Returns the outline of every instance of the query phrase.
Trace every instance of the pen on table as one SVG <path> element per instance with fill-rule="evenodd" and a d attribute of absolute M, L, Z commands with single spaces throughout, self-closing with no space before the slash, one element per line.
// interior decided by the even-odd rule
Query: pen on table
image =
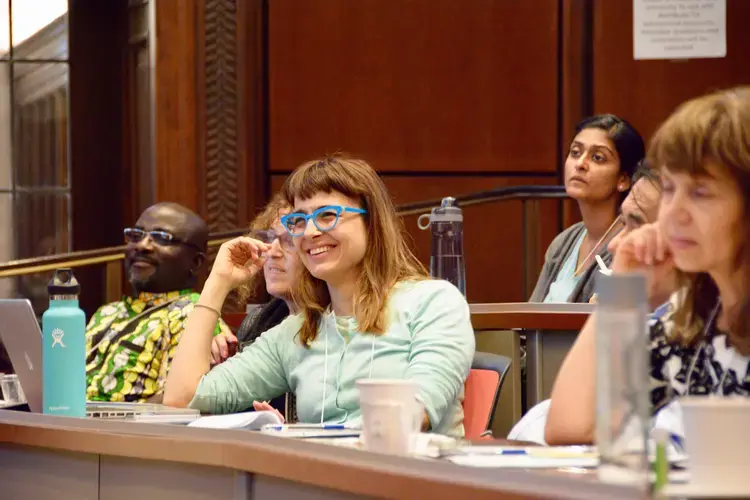
<path fill-rule="evenodd" d="M 524 449 L 503 449 L 505 450 L 500 450 L 498 454 L 503 455 L 527 455 L 527 451 Z"/>
<path fill-rule="evenodd" d="M 526 448 L 510 448 L 498 449 L 493 447 L 489 447 L 475 446 L 477 447 L 460 448 L 456 450 L 444 450 L 443 455 L 479 455 L 512 456 L 524 456 L 528 455 Z"/>
<path fill-rule="evenodd" d="M 358 428 L 343 424 L 325 424 L 321 425 L 317 424 L 311 424 L 307 425 L 303 424 L 292 424 L 290 425 L 283 424 L 279 425 L 271 425 L 263 427 L 269 430 L 280 431 L 292 429 L 295 430 L 357 430 Z"/>
<path fill-rule="evenodd" d="M 677 434 L 673 433 L 669 433 L 669 438 L 670 442 L 674 445 L 677 450 L 681 452 L 684 451 L 684 444 L 681 436 Z"/>

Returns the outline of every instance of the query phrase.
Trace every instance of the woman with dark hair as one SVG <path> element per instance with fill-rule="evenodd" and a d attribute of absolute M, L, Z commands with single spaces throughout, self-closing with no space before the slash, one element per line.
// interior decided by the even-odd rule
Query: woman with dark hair
<path fill-rule="evenodd" d="M 612 260 L 605 244 L 620 226 L 618 212 L 621 203 L 629 193 L 632 177 L 645 153 L 644 141 L 635 129 L 626 121 L 614 115 L 606 114 L 586 118 L 576 128 L 576 134 L 570 146 L 564 168 L 564 180 L 567 194 L 578 203 L 583 220 L 562 232 L 553 241 L 546 252 L 545 261 L 530 302 L 588 302 L 593 295 L 594 277 L 597 268 L 594 255 L 598 254 L 607 264 Z"/>
<path fill-rule="evenodd" d="M 750 86 L 696 98 L 680 106 L 661 126 L 652 139 L 648 158 L 661 174 L 662 193 L 658 221 L 633 231 L 619 242 L 611 270 L 616 274 L 639 272 L 645 274 L 649 283 L 658 282 L 675 273 L 680 277 L 679 289 L 671 296 L 667 311 L 649 327 L 650 393 L 651 411 L 655 414 L 682 396 L 748 396 L 750 392 L 750 296 L 748 292 L 750 265 Z M 595 339 L 597 335 L 595 313 L 587 322 L 565 359 L 554 385 L 545 433 L 546 441 L 551 444 L 592 442 L 595 425 Z"/>

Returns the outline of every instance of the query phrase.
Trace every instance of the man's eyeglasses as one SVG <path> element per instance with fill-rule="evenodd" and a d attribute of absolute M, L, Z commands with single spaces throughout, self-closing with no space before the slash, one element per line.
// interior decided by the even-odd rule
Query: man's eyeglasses
<path fill-rule="evenodd" d="M 287 251 L 294 251 L 294 243 L 292 237 L 287 231 L 280 234 L 273 230 L 257 230 L 254 234 L 257 239 L 271 246 L 277 239 L 282 250 Z"/>
<path fill-rule="evenodd" d="M 192 247 L 200 251 L 202 251 L 197 245 L 180 239 L 168 232 L 159 230 L 148 231 L 138 228 L 127 228 L 123 230 L 125 242 L 128 243 L 136 244 L 141 241 L 148 235 L 152 241 L 161 246 L 169 246 L 181 244 Z"/>
<path fill-rule="evenodd" d="M 338 223 L 342 213 L 347 212 L 358 214 L 364 214 L 368 212 L 363 209 L 333 205 L 329 205 L 317 209 L 310 214 L 298 213 L 289 214 L 281 217 L 281 222 L 291 236 L 297 237 L 303 235 L 310 219 L 312 220 L 317 229 L 322 232 L 328 232 L 335 228 Z"/>

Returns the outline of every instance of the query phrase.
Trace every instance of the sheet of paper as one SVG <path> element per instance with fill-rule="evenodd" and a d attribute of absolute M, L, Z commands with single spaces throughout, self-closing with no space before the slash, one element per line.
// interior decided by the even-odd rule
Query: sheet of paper
<path fill-rule="evenodd" d="M 349 425 L 325 424 L 320 425 L 299 423 L 301 424 L 265 425 L 260 429 L 262 433 L 281 437 L 305 439 L 344 438 L 359 437 L 362 431 L 358 428 Z"/>
<path fill-rule="evenodd" d="M 561 468 L 568 467 L 591 468 L 596 467 L 599 462 L 597 458 L 555 458 L 539 456 L 525 455 L 470 455 L 457 455 L 446 457 L 446 459 L 458 465 L 474 467 L 495 468 Z"/>
<path fill-rule="evenodd" d="M 442 457 L 456 464 L 477 467 L 516 467 L 525 468 L 596 467 L 599 463 L 599 457 L 595 447 L 589 446 L 529 447 L 487 446 L 469 446 L 443 452 Z M 683 464 L 687 457 L 684 453 L 671 453 L 668 460 L 674 465 Z"/>
<path fill-rule="evenodd" d="M 633 0 L 633 22 L 634 60 L 663 59 L 717 58 L 725 57 L 727 52 L 726 21 L 726 0 Z"/>
<path fill-rule="evenodd" d="M 272 424 L 281 424 L 282 422 L 274 412 L 268 411 L 260 411 L 258 412 L 249 412 L 221 415 L 214 415 L 201 417 L 190 423 L 189 426 L 196 427 L 222 429 L 236 429 L 259 430 L 263 425 Z"/>

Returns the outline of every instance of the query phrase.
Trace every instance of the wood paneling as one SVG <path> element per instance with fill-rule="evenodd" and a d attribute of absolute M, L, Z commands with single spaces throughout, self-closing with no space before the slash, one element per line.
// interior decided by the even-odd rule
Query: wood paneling
<path fill-rule="evenodd" d="M 151 7 L 147 0 L 143 2 L 128 1 L 128 42 L 126 52 L 127 67 L 126 72 L 125 100 L 124 105 L 126 125 L 126 140 L 128 145 L 123 155 L 124 162 L 127 166 L 126 175 L 127 182 L 124 183 L 125 199 L 124 213 L 129 224 L 135 222 L 142 211 L 155 202 L 155 174 L 153 149 L 154 145 L 153 100 L 154 96 L 152 90 L 154 73 L 152 69 L 151 53 L 154 49 L 150 45 L 151 27 L 149 21 Z"/>
<path fill-rule="evenodd" d="M 680 102 L 714 90 L 746 83 L 750 80 L 750 65 L 746 64 L 750 56 L 750 31 L 747 26 L 750 19 L 750 2 L 743 0 L 727 0 L 727 57 L 717 59 L 633 61 L 632 24 L 632 2 L 624 1 L 596 0 L 594 4 L 594 58 L 593 75 L 594 83 L 593 96 L 595 112 L 610 112 L 623 116 L 633 123 L 647 139 Z"/>
<path fill-rule="evenodd" d="M 561 123 L 560 149 L 559 153 L 561 158 L 567 154 L 570 135 L 579 121 L 591 113 L 590 92 L 590 80 L 591 33 L 592 29 L 590 16 L 591 8 L 591 0 L 561 0 L 562 14 L 560 43 L 561 91 L 560 95 Z"/>
<path fill-rule="evenodd" d="M 198 7 L 196 3 L 152 1 L 155 12 L 155 66 L 154 74 L 155 146 L 155 201 L 172 201 L 197 210 L 201 203 L 199 176 L 201 166 L 198 161 L 197 149 L 198 143 L 196 70 L 197 58 L 196 29 L 196 12 Z"/>
<path fill-rule="evenodd" d="M 262 209 L 269 197 L 268 149 L 267 140 L 268 130 L 267 81 L 266 77 L 267 45 L 267 13 L 265 0 L 241 0 L 237 6 L 237 35 L 238 133 L 238 157 L 241 165 L 238 186 L 238 196 L 241 201 L 239 205 L 241 226 L 246 226 L 256 213 Z"/>
<path fill-rule="evenodd" d="M 263 55 L 263 2 L 259 0 L 203 0 L 198 12 L 198 35 L 199 57 L 197 78 L 200 137 L 199 146 L 199 162 L 205 166 L 201 207 L 212 231 L 228 230 L 247 225 L 258 207 L 262 207 L 267 198 L 263 120 L 265 109 L 262 73 Z"/>
<path fill-rule="evenodd" d="M 272 174 L 271 192 L 277 190 L 285 175 L 303 161 L 342 150 L 367 159 L 380 171 L 397 204 L 459 194 L 463 195 L 503 185 L 554 184 L 560 162 L 559 113 L 559 28 L 562 3 L 557 0 L 502 1 L 411 0 L 407 1 L 347 0 L 274 0 L 269 3 L 268 35 L 269 167 Z M 467 260 L 467 293 L 471 302 L 525 300 L 522 290 L 522 209 L 520 200 L 465 208 L 465 244 Z M 541 243 L 546 246 L 558 230 L 558 202 L 544 201 Z M 417 230 L 415 215 L 404 219 L 421 261 L 429 263 L 430 243 L 429 232 Z M 521 177 L 519 171 L 540 176 Z"/>
<path fill-rule="evenodd" d="M 467 273 L 467 295 L 470 302 L 517 302 L 529 299 L 522 292 L 523 261 L 522 246 L 522 203 L 516 200 L 469 206 L 464 209 L 464 248 Z M 383 179 L 395 202 L 400 204 L 449 196 L 459 196 L 497 187 L 519 185 L 546 185 L 555 184 L 555 178 L 483 177 L 412 177 L 390 176 L 384 174 Z M 542 258 L 547 246 L 558 232 L 558 201 L 544 199 L 541 203 L 543 217 L 540 232 L 542 247 Z M 430 249 L 430 232 L 418 230 L 416 216 L 406 216 L 403 221 L 413 241 L 415 252 L 422 262 L 429 267 Z M 272 179 L 272 191 L 280 188 L 286 176 L 276 174 Z M 541 269 L 542 260 L 538 264 Z M 533 289 L 534 283 L 529 285 Z"/>
<path fill-rule="evenodd" d="M 69 5 L 69 53 L 70 61 L 69 78 L 70 156 L 72 199 L 72 232 L 73 250 L 83 250 L 117 245 L 122 242 L 123 213 L 122 163 L 123 139 L 123 111 L 122 107 L 124 79 L 124 48 L 127 42 L 127 6 L 125 2 L 102 2 L 98 0 L 70 0 Z M 89 315 L 103 303 L 103 271 L 100 267 L 76 270 L 76 275 L 82 284 L 81 306 Z"/>
<path fill-rule="evenodd" d="M 204 217 L 213 232 L 245 226 L 257 207 L 265 203 L 266 191 L 262 121 L 264 116 L 262 66 L 263 4 L 262 0 L 199 0 L 186 6 L 179 2 L 154 2 L 156 22 L 156 76 L 155 80 L 156 138 L 156 201 L 175 201 L 195 210 Z"/>
<path fill-rule="evenodd" d="M 198 11 L 203 28 L 199 33 L 201 44 L 198 78 L 202 135 L 200 158 L 205 162 L 204 186 L 201 204 L 211 230 L 228 230 L 238 227 L 238 203 L 243 203 L 245 199 L 238 196 L 239 177 L 243 175 L 245 170 L 239 161 L 238 140 L 238 106 L 239 92 L 237 78 L 238 49 L 237 38 L 237 3 L 233 1 L 206 0 L 203 8 Z"/>
<path fill-rule="evenodd" d="M 554 172 L 558 164 L 558 0 L 474 0 L 465 3 L 452 0 L 383 1 L 379 0 L 274 0 L 269 3 L 269 44 L 270 170 L 287 172 L 306 159 L 342 150 L 366 157 L 386 171 L 478 171 L 485 172 L 508 171 Z"/>
<path fill-rule="evenodd" d="M 561 0 L 562 17 L 560 39 L 560 66 L 561 70 L 560 93 L 560 130 L 558 136 L 559 165 L 561 173 L 563 161 L 567 154 L 575 127 L 583 118 L 592 114 L 591 90 L 592 82 L 591 74 L 592 56 L 592 29 L 591 10 L 592 0 Z M 562 204 L 562 224 L 566 227 L 581 220 L 577 204 L 572 200 L 568 200 Z"/>

